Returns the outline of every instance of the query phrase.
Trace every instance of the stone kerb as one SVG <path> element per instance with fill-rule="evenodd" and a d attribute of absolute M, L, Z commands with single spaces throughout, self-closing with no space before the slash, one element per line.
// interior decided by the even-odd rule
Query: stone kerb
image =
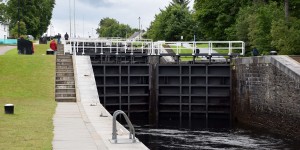
<path fill-rule="evenodd" d="M 299 63 L 293 59 L 288 56 L 275 56 L 271 57 L 271 63 L 286 74 L 288 75 L 297 82 L 299 83 L 300 81 L 300 63 Z"/>

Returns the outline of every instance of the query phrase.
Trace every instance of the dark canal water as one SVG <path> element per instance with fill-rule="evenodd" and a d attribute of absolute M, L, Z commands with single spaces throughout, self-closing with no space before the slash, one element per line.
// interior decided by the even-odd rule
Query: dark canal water
<path fill-rule="evenodd" d="M 225 149 L 230 150 L 238 150 L 242 149 L 253 150 L 271 150 L 275 149 L 292 150 L 300 150 L 300 141 L 299 143 L 295 141 L 274 136 L 274 135 L 259 133 L 256 131 L 239 128 L 231 129 L 210 129 L 196 130 L 192 131 L 183 129 L 184 130 L 172 129 L 158 129 L 140 128 L 136 128 L 137 138 L 142 142 L 149 148 L 152 150 L 200 150 L 204 149 L 211 150 Z"/>

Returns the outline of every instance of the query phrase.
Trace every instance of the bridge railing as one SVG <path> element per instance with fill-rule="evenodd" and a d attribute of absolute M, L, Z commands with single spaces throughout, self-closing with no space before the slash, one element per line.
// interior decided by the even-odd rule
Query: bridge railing
<path fill-rule="evenodd" d="M 77 39 L 71 39 L 70 42 L 72 44 L 68 45 L 71 47 L 72 52 L 73 54 L 75 49 L 76 53 L 85 54 L 89 51 L 88 53 L 101 54 L 107 53 L 112 54 L 126 53 L 129 54 L 139 53 L 146 54 L 150 55 L 152 50 L 152 42 L 146 41 L 121 41 L 115 40 L 117 41 L 111 40 L 97 40 Z"/>
<path fill-rule="evenodd" d="M 71 39 L 69 42 L 69 49 L 72 51 L 69 53 L 73 53 L 76 51 L 77 54 L 81 54 L 83 55 L 92 53 L 101 55 L 106 54 L 115 54 L 117 55 L 121 53 L 130 54 L 132 55 L 136 53 L 150 55 L 193 55 L 214 56 L 218 56 L 245 55 L 245 43 L 242 41 L 189 41 L 173 42 L 157 41 L 159 42 L 145 41 L 114 40 L 108 39 L 104 40 L 98 39 Z"/>
<path fill-rule="evenodd" d="M 154 43 L 154 47 L 153 54 L 166 54 L 172 52 L 176 54 L 177 55 L 208 55 L 212 56 L 217 55 L 225 56 L 229 55 L 244 55 L 245 53 L 245 43 L 242 41 L 192 41 L 172 42 L 159 41 L 159 42 Z"/>

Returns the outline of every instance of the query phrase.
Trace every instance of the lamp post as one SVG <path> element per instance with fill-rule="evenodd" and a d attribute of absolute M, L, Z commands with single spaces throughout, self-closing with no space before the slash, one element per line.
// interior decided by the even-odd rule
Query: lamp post
<path fill-rule="evenodd" d="M 141 37 L 140 36 L 141 32 L 140 27 L 140 20 L 141 18 L 139 16 L 138 20 L 139 18 L 139 41 Z"/>
<path fill-rule="evenodd" d="M 69 12 L 70 26 L 70 30 L 69 34 L 70 32 L 70 38 L 72 34 L 71 33 L 71 27 L 72 29 L 71 24 L 71 0 L 69 0 Z"/>
<path fill-rule="evenodd" d="M 194 43 L 196 40 L 196 36 L 198 27 L 198 23 L 196 23 L 196 25 L 194 27 Z"/>
<path fill-rule="evenodd" d="M 196 40 L 196 29 L 194 29 L 194 43 Z"/>
<path fill-rule="evenodd" d="M 126 42 L 127 40 L 127 29 L 126 27 L 125 36 Z"/>
<path fill-rule="evenodd" d="M 83 39 L 85 34 L 84 33 L 84 15 L 83 17 L 83 37 L 82 35 Z"/>
<path fill-rule="evenodd" d="M 75 18 L 75 0 L 74 1 L 74 38 L 76 38 L 76 31 Z"/>
<path fill-rule="evenodd" d="M 20 0 L 18 0 L 18 39 L 20 36 L 20 9 L 19 11 L 20 7 Z"/>

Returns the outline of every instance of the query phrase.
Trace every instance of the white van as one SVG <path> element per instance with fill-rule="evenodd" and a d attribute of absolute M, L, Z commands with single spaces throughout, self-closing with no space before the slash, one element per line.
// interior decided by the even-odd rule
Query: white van
<path fill-rule="evenodd" d="M 31 35 L 27 35 L 28 40 L 33 41 L 34 39 L 35 38 Z"/>

